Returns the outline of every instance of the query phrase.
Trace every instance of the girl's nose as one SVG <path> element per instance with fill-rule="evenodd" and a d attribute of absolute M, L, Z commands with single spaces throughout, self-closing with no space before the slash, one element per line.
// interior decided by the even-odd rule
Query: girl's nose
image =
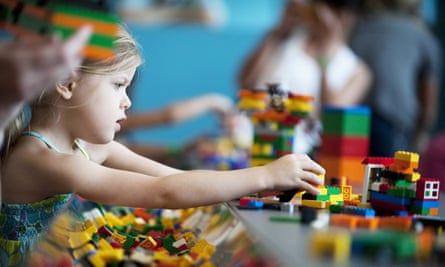
<path fill-rule="evenodd" d="M 122 101 L 121 106 L 123 108 L 126 110 L 130 108 L 132 103 L 127 94 L 126 93 Z"/>

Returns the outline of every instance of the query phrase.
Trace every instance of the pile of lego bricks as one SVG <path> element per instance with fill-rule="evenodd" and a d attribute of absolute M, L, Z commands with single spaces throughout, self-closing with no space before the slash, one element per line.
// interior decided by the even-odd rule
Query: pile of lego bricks
<path fill-rule="evenodd" d="M 37 248 L 30 256 L 32 262 L 38 262 L 37 266 L 43 266 L 42 262 L 67 262 L 67 266 L 208 266 L 255 266 L 267 264 L 272 264 L 270 258 L 265 259 L 245 230 L 240 230 L 242 226 L 223 205 L 180 210 L 123 208 L 123 207 L 94 208 L 83 212 L 81 217 L 67 212 L 59 216 L 50 228 L 48 234 L 40 240 Z"/>

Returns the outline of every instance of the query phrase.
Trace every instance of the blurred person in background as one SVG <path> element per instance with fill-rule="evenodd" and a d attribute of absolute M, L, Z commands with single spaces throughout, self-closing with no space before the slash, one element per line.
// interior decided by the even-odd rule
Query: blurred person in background
<path fill-rule="evenodd" d="M 355 24 L 357 16 L 360 12 L 363 1 L 355 0 L 316 0 L 309 2 L 298 0 L 291 0 L 285 5 L 281 19 L 278 24 L 271 29 L 262 41 L 248 57 L 242 66 L 238 79 L 241 88 L 256 89 L 266 89 L 266 84 L 279 84 L 282 89 L 291 93 L 314 96 L 315 110 L 312 115 L 314 119 L 303 131 L 311 134 L 296 138 L 294 144 L 294 152 L 303 153 L 309 153 L 313 147 L 318 145 L 318 140 L 314 140 L 314 136 L 318 136 L 319 128 L 319 115 L 322 105 L 351 106 L 361 103 L 366 95 L 372 77 L 367 67 L 352 51 L 347 44 L 348 37 Z"/>
<path fill-rule="evenodd" d="M 373 80 L 369 94 L 364 103 L 368 104 L 372 110 L 370 145 L 370 155 L 388 157 L 393 155 L 396 150 L 403 150 L 417 152 L 422 152 L 428 143 L 436 120 L 440 79 L 441 64 L 440 47 L 435 37 L 421 19 L 419 15 L 420 0 L 374 0 L 366 2 L 366 14 L 358 24 L 351 37 L 350 44 L 355 53 L 363 59 L 372 71 Z"/>

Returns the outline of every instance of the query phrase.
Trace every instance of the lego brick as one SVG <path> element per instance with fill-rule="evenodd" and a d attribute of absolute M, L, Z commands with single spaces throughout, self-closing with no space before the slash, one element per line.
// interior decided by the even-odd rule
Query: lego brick
<path fill-rule="evenodd" d="M 323 134 L 321 138 L 321 145 L 319 149 L 319 153 L 324 155 L 333 156 L 363 157 L 368 156 L 369 148 L 369 137 L 353 136 L 340 136 Z"/>
<path fill-rule="evenodd" d="M 416 184 L 416 199 L 419 200 L 439 200 L 440 194 L 440 182 L 438 179 L 434 178 L 421 178 Z"/>
<path fill-rule="evenodd" d="M 323 134 L 331 135 L 354 136 L 369 136 L 370 128 L 370 111 L 368 107 L 345 108 L 329 107 L 323 107 L 322 120 L 323 130 Z"/>
<path fill-rule="evenodd" d="M 301 205 L 310 207 L 324 209 L 324 208 L 328 208 L 329 204 L 327 201 L 309 200 L 302 200 Z"/>
<path fill-rule="evenodd" d="M 357 228 L 357 224 L 359 217 L 359 216 L 352 215 L 348 214 L 331 214 L 330 217 L 329 221 L 329 225 L 332 226 L 345 227 L 351 230 L 355 230 Z"/>
<path fill-rule="evenodd" d="M 421 208 L 439 208 L 439 201 L 433 201 L 423 200 L 425 201 L 418 200 L 414 200 L 413 203 L 414 206 Z"/>
<path fill-rule="evenodd" d="M 363 180 L 363 175 L 365 168 L 361 163 L 364 157 L 336 157 L 324 155 L 319 155 L 318 162 L 326 169 L 326 173 L 328 176 L 339 177 L 343 176 L 347 177 L 350 183 L 356 185 L 361 185 Z"/>
<path fill-rule="evenodd" d="M 270 221 L 277 222 L 295 223 L 300 223 L 301 221 L 302 220 L 298 217 L 292 216 L 270 216 L 269 219 Z"/>
<path fill-rule="evenodd" d="M 397 204 L 383 201 L 374 199 L 370 199 L 369 201 L 372 207 L 377 213 L 378 214 L 388 215 L 392 215 L 396 213 L 397 212 L 403 211 L 407 211 L 408 207 L 404 205 Z"/>
<path fill-rule="evenodd" d="M 397 230 L 406 231 L 410 231 L 412 226 L 412 217 L 410 216 L 401 217 L 383 216 L 384 217 L 380 217 L 379 224 L 379 228 L 384 229 Z"/>
<path fill-rule="evenodd" d="M 309 238 L 310 250 L 313 257 L 321 258 L 327 255 L 332 255 L 333 265 L 336 266 L 343 266 L 350 258 L 351 235 L 346 231 L 339 229 L 334 230 L 316 231 L 312 232 Z"/>
<path fill-rule="evenodd" d="M 383 193 L 372 191 L 370 193 L 370 199 L 372 200 L 376 200 L 385 202 L 389 203 L 403 206 L 407 206 L 411 204 L 411 199 L 407 197 L 403 197 L 391 196 Z"/>

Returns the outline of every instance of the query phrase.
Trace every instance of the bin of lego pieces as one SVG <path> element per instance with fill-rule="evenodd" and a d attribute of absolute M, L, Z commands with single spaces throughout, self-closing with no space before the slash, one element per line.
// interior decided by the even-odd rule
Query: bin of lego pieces
<path fill-rule="evenodd" d="M 222 205 L 176 210 L 115 207 L 104 207 L 91 202 L 87 202 L 89 210 L 85 210 L 80 215 L 67 211 L 58 216 L 46 234 L 40 240 L 37 247 L 30 256 L 33 266 L 113 266 L 154 266 L 277 266 L 277 264 L 263 252 L 248 234 L 243 225 L 231 215 L 230 211 Z"/>

